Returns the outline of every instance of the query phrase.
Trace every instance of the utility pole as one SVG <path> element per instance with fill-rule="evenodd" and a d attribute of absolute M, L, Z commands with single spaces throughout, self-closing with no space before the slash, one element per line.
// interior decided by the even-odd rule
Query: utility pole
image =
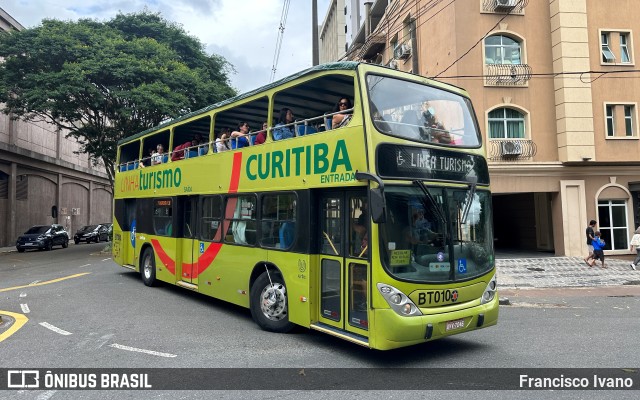
<path fill-rule="evenodd" d="M 312 65 L 314 66 L 319 64 L 319 46 L 318 35 L 317 0 L 312 0 L 312 60 Z"/>

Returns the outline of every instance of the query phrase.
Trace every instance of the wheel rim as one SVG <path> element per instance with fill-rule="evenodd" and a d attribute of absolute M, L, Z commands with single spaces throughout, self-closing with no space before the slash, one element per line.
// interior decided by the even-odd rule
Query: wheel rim
<path fill-rule="evenodd" d="M 144 275 L 147 280 L 151 278 L 153 266 L 151 262 L 151 258 L 149 254 L 147 254 L 144 259 L 143 266 L 143 271 Z"/>
<path fill-rule="evenodd" d="M 265 317 L 273 321 L 279 321 L 283 319 L 287 316 L 287 305 L 286 288 L 283 284 L 275 282 L 277 283 L 267 285 L 261 292 L 261 311 Z"/>

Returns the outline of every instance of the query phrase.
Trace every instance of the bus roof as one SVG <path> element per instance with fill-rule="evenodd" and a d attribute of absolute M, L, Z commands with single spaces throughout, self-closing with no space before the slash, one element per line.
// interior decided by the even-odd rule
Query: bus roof
<path fill-rule="evenodd" d="M 208 106 L 168 121 L 139 133 L 125 138 L 119 141 L 117 145 L 121 145 L 137 139 L 149 133 L 172 125 L 176 123 L 207 112 L 226 105 L 252 96 L 279 86 L 309 74 L 317 72 L 336 70 L 355 70 L 361 62 L 347 61 L 342 62 L 328 63 L 315 66 L 312 67 L 250 91 Z"/>

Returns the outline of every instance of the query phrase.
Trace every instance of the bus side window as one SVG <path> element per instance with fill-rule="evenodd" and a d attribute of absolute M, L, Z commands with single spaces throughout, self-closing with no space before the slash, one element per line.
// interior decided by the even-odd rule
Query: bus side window
<path fill-rule="evenodd" d="M 221 235 L 221 196 L 206 196 L 201 199 L 200 214 L 201 212 L 200 221 L 200 229 L 199 231 L 200 239 L 204 241 L 220 241 Z"/>

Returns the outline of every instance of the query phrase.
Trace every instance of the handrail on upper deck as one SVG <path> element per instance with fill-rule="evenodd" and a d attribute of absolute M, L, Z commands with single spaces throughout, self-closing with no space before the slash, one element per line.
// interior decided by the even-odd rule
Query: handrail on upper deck
<path fill-rule="evenodd" d="M 353 113 L 354 107 L 350 109 L 326 113 L 320 116 L 297 120 L 292 123 L 282 125 L 277 128 L 293 126 L 294 137 L 304 136 L 308 134 L 316 133 L 323 131 L 309 132 L 307 127 L 313 126 L 312 121 L 323 120 L 324 122 L 325 131 L 333 129 L 326 127 L 327 119 L 332 117 L 337 114 Z M 216 144 L 219 139 L 181 149 L 180 151 L 184 151 L 184 159 L 191 158 L 214 153 L 219 153 Z M 116 171 L 121 172 L 146 167 L 145 163 L 150 161 L 153 157 L 149 156 L 136 160 L 124 162 L 117 165 Z M 238 141 L 241 137 L 228 137 L 222 140 L 228 150 L 224 151 L 237 150 Z M 260 130 L 247 133 L 249 146 L 255 145 L 252 141 L 252 137 L 256 136 L 261 132 L 265 130 Z M 163 159 L 168 156 L 168 161 L 164 161 L 157 165 L 175 162 L 171 160 L 171 155 L 172 151 L 163 152 Z M 275 127 L 267 127 L 265 134 L 268 138 Z M 304 133 L 299 134 L 298 129 L 299 126 L 305 126 Z M 229 144 L 235 139 L 236 148 L 233 150 Z M 190 156 L 191 150 L 196 150 L 197 155 Z M 205 153 L 200 153 L 200 150 L 206 148 Z M 272 142 L 274 137 L 271 137 Z"/>

